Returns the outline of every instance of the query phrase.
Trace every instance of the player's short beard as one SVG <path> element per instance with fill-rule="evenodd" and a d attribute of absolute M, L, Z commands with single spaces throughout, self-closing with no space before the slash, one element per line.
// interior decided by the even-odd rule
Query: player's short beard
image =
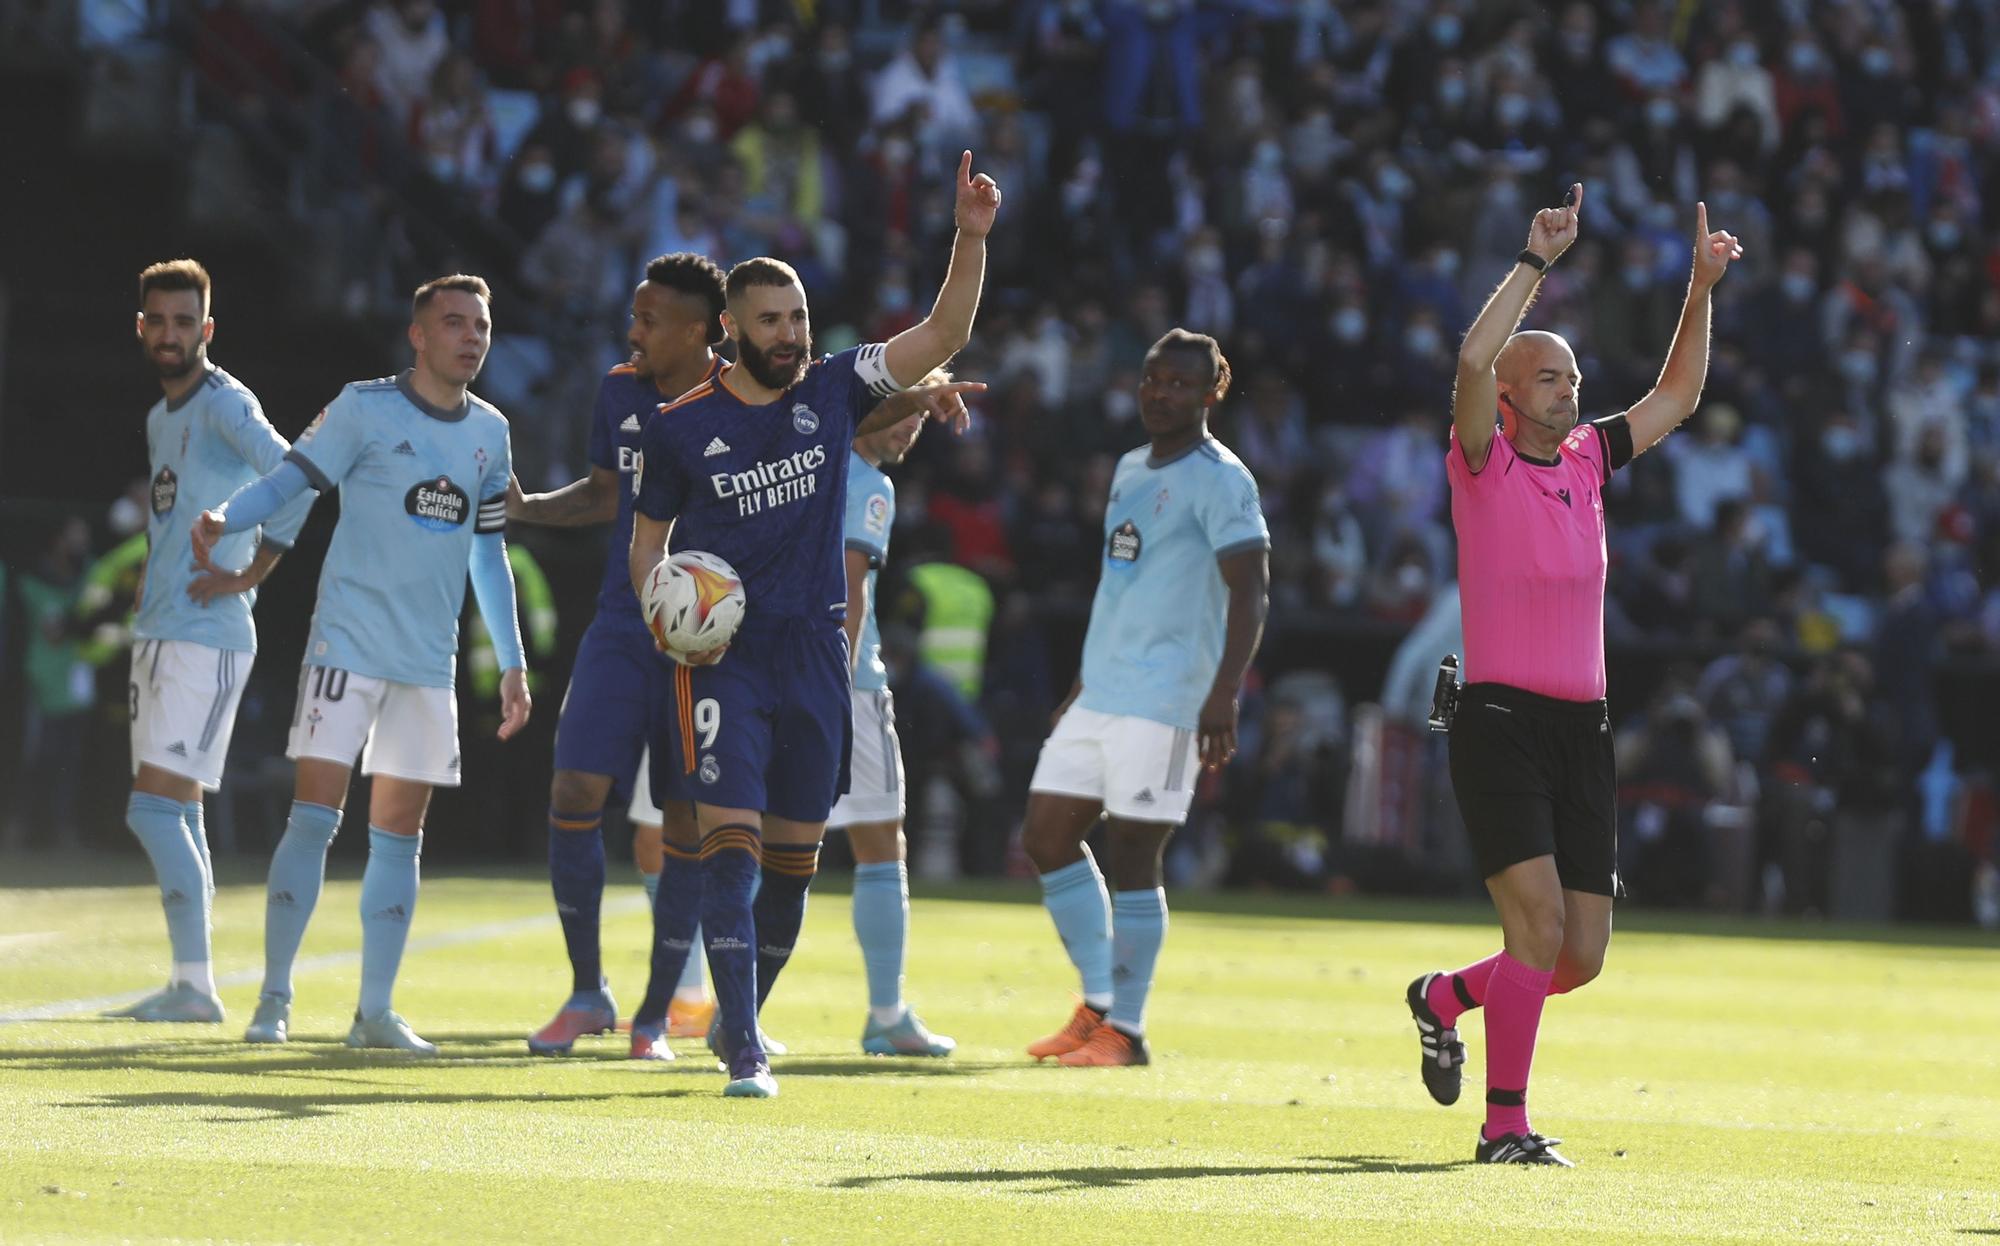
<path fill-rule="evenodd" d="M 760 385 L 769 389 L 783 391 L 798 383 L 803 377 L 808 367 L 811 356 L 811 343 L 809 335 L 802 333 L 795 345 L 798 352 L 796 361 L 788 367 L 781 367 L 773 363 L 768 352 L 758 349 L 745 337 L 737 342 L 739 361 Z"/>
<path fill-rule="evenodd" d="M 146 350 L 147 359 L 156 368 L 159 378 L 163 381 L 175 381 L 185 378 L 202 364 L 202 347 L 198 344 L 193 350 L 184 352 L 178 364 L 170 364 L 163 362 L 152 347 Z"/>

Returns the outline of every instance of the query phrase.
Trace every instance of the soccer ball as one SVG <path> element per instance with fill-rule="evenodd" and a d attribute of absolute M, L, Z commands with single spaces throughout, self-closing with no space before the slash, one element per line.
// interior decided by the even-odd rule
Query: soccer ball
<path fill-rule="evenodd" d="M 710 651 L 728 644 L 741 626 L 747 602 L 739 576 L 727 562 L 710 552 L 684 551 L 670 555 L 649 573 L 641 605 L 648 626 L 660 648 L 678 661 L 687 655 Z"/>

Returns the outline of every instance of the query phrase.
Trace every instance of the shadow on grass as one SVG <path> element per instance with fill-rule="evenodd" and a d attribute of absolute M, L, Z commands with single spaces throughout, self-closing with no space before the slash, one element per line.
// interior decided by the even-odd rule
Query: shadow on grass
<path fill-rule="evenodd" d="M 544 1094 L 522 1093 L 380 1092 L 279 1094 L 183 1092 L 109 1093 L 55 1105 L 70 1110 L 103 1110 L 205 1109 L 202 1119 L 210 1123 L 254 1123 L 276 1120 L 301 1120 L 338 1115 L 345 1110 L 382 1106 L 457 1106 L 500 1104 L 566 1104 L 620 1100 L 634 1097 L 630 1092 Z M 699 1089 L 689 1086 L 648 1089 L 647 1097 L 714 1096 L 713 1088 Z"/>
<path fill-rule="evenodd" d="M 1303 1157 L 1298 1163 L 1242 1166 L 1188 1165 L 1136 1167 L 1103 1166 L 1067 1168 L 953 1170 L 849 1177 L 830 1183 L 832 1188 L 861 1189 L 902 1181 L 976 1185 L 993 1183 L 1013 1185 L 1025 1193 L 1053 1194 L 1092 1189 L 1116 1189 L 1157 1181 L 1275 1176 L 1337 1176 L 1386 1173 L 1431 1173 L 1448 1171 L 1469 1165 L 1473 1161 L 1411 1162 L 1380 1156 L 1359 1155 Z"/>
<path fill-rule="evenodd" d="M 808 1054 L 774 1058 L 773 1071 L 781 1080 L 790 1077 L 833 1077 L 860 1076 L 872 1079 L 956 1077 L 1025 1067 L 1018 1062 L 979 1061 L 948 1059 L 877 1057 L 815 1057 Z"/>
<path fill-rule="evenodd" d="M 2000 1237 L 2000 1228 L 1977 1228 L 1968 1227 L 1958 1229 L 1957 1233 L 1964 1235 Z"/>
<path fill-rule="evenodd" d="M 529 1055 L 519 1033 L 429 1033 L 442 1050 L 434 1059 L 392 1051 L 353 1049 L 337 1038 L 296 1038 L 281 1046 L 261 1046 L 225 1039 L 140 1042 L 80 1048 L 0 1048 L 0 1070 L 84 1073 L 139 1070 L 159 1072 L 247 1076 L 332 1073 L 348 1070 L 385 1070 L 414 1067 L 436 1070 L 568 1066 L 632 1065 L 621 1045 L 607 1045 L 601 1053 L 554 1058 Z M 683 1062 L 663 1067 L 713 1068 L 707 1054 L 688 1052 Z M 352 1077 L 340 1077 L 341 1084 L 355 1085 Z"/>

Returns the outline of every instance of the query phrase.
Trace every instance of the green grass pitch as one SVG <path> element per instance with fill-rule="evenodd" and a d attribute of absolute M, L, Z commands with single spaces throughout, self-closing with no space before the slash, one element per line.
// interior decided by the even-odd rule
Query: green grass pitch
<path fill-rule="evenodd" d="M 775 1063 L 783 1094 L 773 1102 L 724 1101 L 716 1067 L 686 1042 L 673 1066 L 626 1062 L 621 1039 L 586 1039 L 568 1060 L 530 1059 L 520 1041 L 564 996 L 568 978 L 545 881 L 527 871 L 439 874 L 426 885 L 396 1004 L 445 1054 L 434 1063 L 358 1055 L 338 1046 L 356 991 L 356 879 L 335 874 L 307 941 L 290 1046 L 251 1050 L 237 1041 L 255 998 L 263 891 L 249 868 L 230 873 L 218 898 L 218 963 L 231 1020 L 220 1028 L 137 1025 L 73 1011 L 79 1003 L 151 988 L 164 976 L 165 936 L 155 894 L 130 863 L 32 867 L 15 861 L 0 893 L 0 1015 L 68 1002 L 69 1016 L 0 1022 L 0 1242 L 151 1240 L 386 1242 L 618 1240 L 987 1242 L 1005 1240 L 1431 1242 L 2000 1242 L 2000 948 L 1974 933 L 1761 926 L 1628 914 L 1604 980 L 1549 1007 L 1535 1067 L 1534 1118 L 1580 1165 L 1575 1171 L 1472 1167 L 1484 1036 L 1472 1019 L 1467 1095 L 1450 1110 L 1424 1096 L 1401 989 L 1414 973 L 1483 956 L 1496 938 L 1483 908 L 1245 898 L 1190 901 L 1175 910 L 1150 1017 L 1156 1064 L 1136 1070 L 1062 1070 L 1029 1064 L 1019 1048 L 1065 1019 L 1072 976 L 1046 917 L 1023 885 L 916 891 L 908 986 L 927 1020 L 962 1043 L 949 1061 L 891 1063 L 858 1055 L 864 989 L 841 876 L 823 878 L 800 950 L 764 1019 L 796 1053 Z M 606 918 L 607 965 L 623 1004 L 638 1002 L 648 930 L 636 886 L 614 884 Z"/>

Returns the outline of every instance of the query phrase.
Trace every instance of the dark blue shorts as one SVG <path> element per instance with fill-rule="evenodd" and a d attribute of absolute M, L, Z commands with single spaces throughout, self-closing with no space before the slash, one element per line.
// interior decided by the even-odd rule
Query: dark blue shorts
<path fill-rule="evenodd" d="M 576 653 L 570 684 L 561 706 L 555 745 L 555 768 L 612 777 L 617 802 L 629 800 L 641 753 L 650 739 L 664 742 L 670 768 L 679 769 L 678 737 L 669 729 L 673 718 L 673 683 L 677 665 L 658 651 L 643 624 L 599 615 L 588 628 Z"/>
<path fill-rule="evenodd" d="M 654 747 L 652 776 L 656 803 L 673 798 L 728 808 L 750 809 L 801 822 L 823 822 L 846 787 L 852 736 L 851 685 L 846 633 L 832 620 L 755 620 L 753 615 L 738 634 L 723 660 L 714 666 L 683 668 L 677 678 L 671 744 Z"/>

